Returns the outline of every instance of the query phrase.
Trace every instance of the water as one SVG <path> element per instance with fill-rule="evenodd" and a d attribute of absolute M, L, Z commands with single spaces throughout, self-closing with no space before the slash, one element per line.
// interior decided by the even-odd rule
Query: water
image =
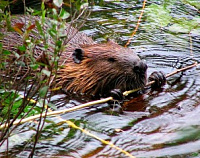
<path fill-rule="evenodd" d="M 105 140 L 107 140 L 137 157 L 200 157 L 200 119 L 199 115 L 200 111 L 200 68 L 199 66 L 175 75 L 167 79 L 167 83 L 161 90 L 146 93 L 130 100 L 122 104 L 123 112 L 115 112 L 110 109 L 107 104 L 98 105 L 73 112 L 61 115 L 62 119 L 66 120 L 70 120 L 80 127 Z M 188 26 L 191 23 L 196 24 L 194 21 L 200 22 L 199 12 L 197 8 L 186 1 L 176 2 L 172 1 L 151 1 L 147 3 L 146 10 L 142 21 L 138 31 L 131 41 L 130 48 L 134 49 L 138 54 L 148 65 L 148 75 L 155 71 L 162 71 L 167 74 L 179 68 L 187 66 L 200 59 L 200 29 L 199 25 L 193 28 Z M 126 157 L 124 154 L 113 148 L 77 130 L 70 128 L 57 117 L 50 117 L 49 123 L 45 123 L 44 129 L 41 135 L 35 151 L 35 157 L 69 157 L 76 158 L 80 157 L 85 158 L 89 157 L 93 158 L 112 157 Z M 98 42 L 106 41 L 107 36 L 124 46 L 136 25 L 142 5 L 142 1 L 124 1 L 118 2 L 106 1 L 103 7 L 97 3 L 92 9 L 92 13 L 83 29 L 85 33 L 91 36 Z M 36 124 L 30 122 L 19 126 L 13 133 L 9 141 L 10 150 L 8 156 L 27 157 L 33 145 L 32 140 L 36 130 Z M 71 100 L 64 94 L 57 94 L 51 98 L 58 109 L 64 109 L 88 101 L 79 99 L 75 100 Z M 175 21 L 179 21 L 182 18 L 189 22 L 176 24 Z M 155 14 L 152 13 L 151 8 L 160 10 Z M 0 156 L 4 155 L 1 151 Z"/>

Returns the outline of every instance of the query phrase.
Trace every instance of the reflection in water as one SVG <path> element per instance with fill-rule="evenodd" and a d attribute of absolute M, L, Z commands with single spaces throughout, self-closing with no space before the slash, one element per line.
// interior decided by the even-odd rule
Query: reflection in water
<path fill-rule="evenodd" d="M 95 106 L 62 115 L 62 119 L 71 120 L 82 128 L 87 130 L 101 138 L 108 140 L 123 149 L 138 157 L 163 156 L 173 156 L 180 155 L 189 157 L 200 152 L 200 119 L 199 115 L 200 111 L 200 68 L 196 67 L 182 73 L 177 74 L 169 78 L 166 85 L 160 90 L 151 92 L 149 90 L 144 94 L 125 102 L 123 106 L 123 113 L 110 113 L 108 104 L 103 104 L 99 106 Z M 148 65 L 148 74 L 154 71 L 162 71 L 167 74 L 173 71 L 177 68 L 184 67 L 193 63 L 193 61 L 200 61 L 200 57 L 199 53 L 200 47 L 200 29 L 193 29 L 189 34 L 185 32 L 177 30 L 173 30 L 175 21 L 172 20 L 168 25 L 159 28 L 159 23 L 149 21 L 146 13 L 137 34 L 133 38 L 130 47 L 136 50 L 140 56 Z M 55 117 L 48 119 L 50 123 L 46 123 L 39 142 L 37 146 L 35 155 L 46 157 L 53 155 L 57 157 L 72 157 L 76 158 L 81 157 L 125 157 L 120 152 L 107 146 L 75 129 L 70 128 Z M 107 1 L 103 7 L 95 5 L 92 9 L 92 14 L 84 28 L 84 32 L 91 36 L 99 42 L 104 41 L 107 36 L 113 39 L 124 46 L 129 36 L 137 21 L 141 5 L 134 2 L 117 2 Z M 11 141 L 10 145 L 14 150 L 8 155 L 16 155 L 19 157 L 25 157 L 29 154 L 29 150 L 32 146 L 27 135 L 27 130 L 30 137 L 36 129 L 34 123 L 28 123 L 21 126 L 14 132 L 15 136 L 25 135 L 24 139 L 19 142 L 14 142 L 15 139 L 11 137 Z M 194 6 L 180 2 L 176 2 L 176 4 L 165 4 L 171 9 L 170 16 L 177 18 L 193 19 L 194 16 L 199 19 L 198 13 Z M 57 94 L 52 97 L 52 101 L 58 109 L 69 108 L 89 100 L 78 100 L 70 99 L 64 94 Z M 123 131 L 118 133 L 114 129 L 122 129 Z M 147 4 L 147 8 L 154 2 L 152 1 Z M 154 25 L 147 30 L 148 25 Z M 190 51 L 192 43 L 192 55 Z M 165 2 L 158 2 L 161 4 Z"/>

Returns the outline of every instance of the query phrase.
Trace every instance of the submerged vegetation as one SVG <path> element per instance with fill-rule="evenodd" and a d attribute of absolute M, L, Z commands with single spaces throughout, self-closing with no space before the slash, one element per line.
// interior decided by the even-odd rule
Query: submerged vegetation
<path fill-rule="evenodd" d="M 200 17 L 197 15 L 193 16 L 189 15 L 185 16 L 181 15 L 179 17 L 175 16 L 171 13 L 172 11 L 171 7 L 169 7 L 173 4 L 176 5 L 176 3 L 174 1 L 171 5 L 171 3 L 165 3 L 164 5 L 152 4 L 146 8 L 146 12 L 145 16 L 147 17 L 146 20 L 147 21 L 149 26 L 145 26 L 146 29 L 150 29 L 151 30 L 157 28 L 155 29 L 159 29 L 159 27 L 164 28 L 168 30 L 173 33 L 188 33 L 200 31 L 200 27 L 199 25 L 200 21 Z M 186 5 L 190 4 L 189 1 L 181 1 L 184 3 L 181 5 Z M 198 4 L 195 9 L 198 10 L 199 8 Z M 192 5 L 194 1 L 190 1 Z M 194 5 L 195 7 L 195 2 Z"/>

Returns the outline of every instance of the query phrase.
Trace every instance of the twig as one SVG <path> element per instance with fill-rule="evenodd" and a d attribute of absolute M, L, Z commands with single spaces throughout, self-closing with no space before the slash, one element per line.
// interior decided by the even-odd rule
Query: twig
<path fill-rule="evenodd" d="M 106 98 L 90 102 L 83 104 L 70 108 L 63 110 L 54 111 L 46 113 L 40 114 L 26 118 L 22 120 L 17 120 L 13 122 L 13 125 L 20 124 L 27 122 L 32 121 L 40 117 L 53 116 L 66 113 L 69 112 L 70 112 L 83 108 L 107 102 L 111 100 L 113 100 L 113 98 L 112 97 L 108 97 Z M 173 72 L 166 75 L 166 79 L 167 78 L 171 76 L 180 72 L 187 70 L 196 66 L 200 64 L 196 62 L 195 63 L 191 65 L 184 68 L 178 69 Z M 140 88 L 128 91 L 126 91 L 122 94 L 125 96 L 126 96 L 141 89 L 142 89 L 142 87 Z M 0 130 L 1 129 L 5 128 L 9 126 L 9 124 L 3 124 L 0 126 Z M 152 81 L 148 83 L 147 82 L 146 86 L 149 86 L 155 82 L 153 81 Z"/>
<path fill-rule="evenodd" d="M 179 69 L 176 70 L 166 75 L 166 79 L 167 78 L 180 72 L 187 70 L 196 66 L 200 64 L 200 63 L 195 62 L 195 63 L 189 66 Z M 126 91 L 122 94 L 125 96 L 126 96 L 132 93 L 142 89 L 142 87 L 140 88 L 128 91 Z M 152 82 L 149 82 L 144 86 L 147 87 L 153 84 L 155 81 L 150 81 Z"/>
<path fill-rule="evenodd" d="M 136 33 L 139 27 L 142 16 L 143 15 L 146 2 L 146 0 L 143 1 L 143 6 L 139 17 L 137 23 L 137 24 L 131 36 L 128 40 L 126 44 L 125 45 L 126 48 L 130 43 L 131 39 Z"/>
<path fill-rule="evenodd" d="M 35 119 L 44 117 L 57 115 L 73 111 L 86 107 L 87 107 L 98 104 L 107 102 L 114 99 L 112 97 L 108 97 L 100 100 L 94 101 L 79 105 L 80 106 L 75 106 L 75 107 L 63 110 L 47 112 L 33 116 L 20 120 L 18 120 L 14 121 L 12 125 L 18 125 L 27 122 L 35 120 Z M 87 135 L 88 135 L 100 141 L 105 144 L 110 146 L 111 147 L 116 149 L 128 156 L 132 158 L 136 158 L 135 157 L 131 155 L 131 154 L 124 150 L 116 146 L 112 143 L 108 141 L 104 140 L 100 138 L 95 135 L 92 134 L 86 130 L 83 129 L 75 125 L 73 122 L 62 119 L 60 116 L 56 116 L 58 117 L 63 121 L 67 123 L 67 124 L 73 128 L 80 130 Z M 196 62 L 195 63 L 191 65 L 184 68 L 178 69 L 175 71 L 166 75 L 166 79 L 167 78 L 173 75 L 183 71 L 187 70 L 196 66 L 200 64 Z M 130 91 L 126 91 L 122 94 L 126 96 L 129 94 L 137 91 L 141 89 L 140 87 L 139 89 L 135 89 Z M 0 129 L 3 129 L 11 125 L 7 123 L 0 125 Z M 153 81 L 148 83 L 147 82 L 146 86 L 149 86 L 155 82 Z M 35 103 L 37 101 L 33 100 L 28 100 Z"/>
<path fill-rule="evenodd" d="M 179 69 L 178 69 L 173 72 L 166 75 L 166 79 L 167 78 L 171 76 L 180 72 L 185 71 L 199 65 L 200 63 L 195 62 L 195 63 L 189 66 Z"/>
<path fill-rule="evenodd" d="M 194 58 L 193 49 L 192 39 L 191 32 L 189 33 L 190 47 L 190 55 L 192 58 L 193 59 Z"/>
<path fill-rule="evenodd" d="M 64 122 L 68 124 L 68 126 L 81 131 L 83 133 L 100 141 L 104 144 L 108 145 L 113 148 L 117 150 L 131 158 L 135 158 L 135 157 L 131 155 L 131 154 L 115 145 L 112 143 L 101 138 L 100 138 L 97 136 L 84 129 L 80 127 L 79 127 L 72 122 L 73 121 L 65 120 L 62 118 L 61 117 L 59 114 L 58 116 L 55 117 L 61 120 L 60 121 Z M 51 109 L 47 109 L 50 111 L 51 113 Z"/>
<path fill-rule="evenodd" d="M 65 122 L 70 126 L 73 128 L 80 130 L 87 135 L 92 137 L 98 140 L 107 145 L 108 145 L 113 148 L 120 151 L 120 152 L 125 154 L 126 155 L 131 158 L 135 158 L 135 157 L 131 155 L 131 154 L 126 151 L 122 149 L 110 142 L 100 138 L 84 129 L 81 128 L 77 126 L 72 122 L 71 121 L 63 120 Z"/>
<path fill-rule="evenodd" d="M 75 107 L 63 110 L 61 110 L 49 112 L 47 114 L 43 113 L 42 115 L 40 114 L 26 118 L 22 120 L 15 120 L 17 121 L 13 122 L 13 125 L 15 125 L 19 123 L 20 124 L 27 122 L 32 121 L 38 118 L 48 116 L 54 116 L 59 114 L 63 114 L 65 113 L 74 111 L 82 108 L 87 107 L 98 104 L 108 102 L 106 101 L 113 100 L 112 96 L 107 98 L 95 101 L 90 102 L 76 106 Z M 0 127 L 0 129 L 7 127 L 8 127 L 8 124 L 2 124 Z"/>

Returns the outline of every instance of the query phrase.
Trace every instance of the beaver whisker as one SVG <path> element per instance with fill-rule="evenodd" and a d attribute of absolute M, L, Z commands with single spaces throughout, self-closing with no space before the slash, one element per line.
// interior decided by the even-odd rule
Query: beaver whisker
<path fill-rule="evenodd" d="M 136 88 L 143 87 L 145 85 L 146 81 L 146 77 L 139 74 L 137 76 L 137 81 L 136 79 L 138 87 Z"/>
<path fill-rule="evenodd" d="M 105 90 L 105 86 L 106 88 L 108 84 L 109 86 L 110 80 L 109 78 L 111 78 L 111 75 L 107 76 L 103 76 L 106 74 L 102 75 L 100 80 L 102 81 L 99 81 L 97 85 L 99 85 L 95 88 L 98 89 L 99 89 L 100 92 L 98 93 L 102 93 L 100 94 L 105 93 L 106 93 Z"/>
<path fill-rule="evenodd" d="M 120 87 L 120 85 L 124 84 L 125 81 L 124 76 L 120 75 L 122 76 L 118 76 L 114 84 L 116 84 L 113 86 L 117 87 Z"/>
<path fill-rule="evenodd" d="M 128 90 L 133 89 L 135 84 L 134 82 L 134 78 L 131 76 L 127 75 L 126 77 L 127 79 L 126 84 L 126 88 L 125 86 L 126 90 Z"/>
<path fill-rule="evenodd" d="M 127 84 L 128 78 L 126 74 L 123 78 L 123 80 L 121 82 L 122 88 L 120 88 L 124 90 L 123 91 L 127 89 Z"/>

